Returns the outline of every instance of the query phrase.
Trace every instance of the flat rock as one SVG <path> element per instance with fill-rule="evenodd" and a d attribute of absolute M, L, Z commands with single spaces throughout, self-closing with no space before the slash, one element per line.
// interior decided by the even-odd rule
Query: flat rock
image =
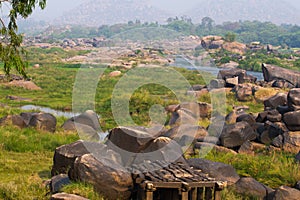
<path fill-rule="evenodd" d="M 227 181 L 228 185 L 231 185 L 236 183 L 240 178 L 235 169 L 231 166 L 223 163 L 210 161 L 209 160 L 201 159 L 190 159 L 187 161 L 189 165 L 195 169 L 199 169 L 203 171 L 202 172 L 209 174 L 210 177 L 214 178 L 218 181 Z"/>
<path fill-rule="evenodd" d="M 275 195 L 273 199 L 276 200 L 299 200 L 300 198 L 300 191 L 296 189 L 285 186 L 282 186 L 276 190 Z"/>
<path fill-rule="evenodd" d="M 265 81 L 268 82 L 279 80 L 285 80 L 292 84 L 295 88 L 296 87 L 300 86 L 300 72 L 292 70 L 290 70 L 273 65 L 266 64 L 262 64 L 262 69 Z"/>
<path fill-rule="evenodd" d="M 299 111 L 289 112 L 284 114 L 283 119 L 283 120 L 287 127 L 290 131 L 300 131 L 300 109 Z"/>
<path fill-rule="evenodd" d="M 283 93 L 279 93 L 274 96 L 264 101 L 264 105 L 266 109 L 267 108 L 275 109 L 279 106 L 283 106 L 287 104 L 287 94 Z"/>
<path fill-rule="evenodd" d="M 291 89 L 289 92 L 287 97 L 288 101 L 288 106 L 290 110 L 295 111 L 300 110 L 300 88 L 294 88 L 296 89 Z"/>
<path fill-rule="evenodd" d="M 250 140 L 251 141 L 256 139 L 257 138 L 257 134 L 256 134 L 251 126 L 246 122 L 237 122 L 239 123 L 229 125 L 225 125 L 225 126 L 221 135 L 220 138 L 221 145 L 225 147 L 232 148 L 241 146 L 242 144 L 248 140 Z"/>
<path fill-rule="evenodd" d="M 77 195 L 64 193 L 59 193 L 55 194 L 51 196 L 51 200 L 88 200 L 88 199 Z"/>
<path fill-rule="evenodd" d="M 243 177 L 234 185 L 234 189 L 235 188 L 237 193 L 245 195 L 249 195 L 254 196 L 260 199 L 268 199 L 269 195 L 274 192 L 274 190 L 260 183 L 254 179 L 250 177 Z"/>

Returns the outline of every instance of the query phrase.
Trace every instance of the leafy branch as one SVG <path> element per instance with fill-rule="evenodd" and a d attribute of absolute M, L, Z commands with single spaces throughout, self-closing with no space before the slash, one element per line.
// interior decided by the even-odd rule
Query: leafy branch
<path fill-rule="evenodd" d="M 4 64 L 4 70 L 7 75 L 11 74 L 10 73 L 11 69 L 15 68 L 19 73 L 25 77 L 27 77 L 26 73 L 26 69 L 28 64 L 25 60 L 26 53 L 24 49 L 23 49 L 21 45 L 24 37 L 20 34 L 18 34 L 18 27 L 17 22 L 18 16 L 25 19 L 32 13 L 35 8 L 37 4 L 42 9 L 44 9 L 46 5 L 46 0 L 0 0 L 0 8 L 5 3 L 10 5 L 10 10 L 8 16 L 8 22 L 7 26 L 5 22 L 0 16 L 0 27 L 1 25 L 0 34 L 0 59 Z"/>

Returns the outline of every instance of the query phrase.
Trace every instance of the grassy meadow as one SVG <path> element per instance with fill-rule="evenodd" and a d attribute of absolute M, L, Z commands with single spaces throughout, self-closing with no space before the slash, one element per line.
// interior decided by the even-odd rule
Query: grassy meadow
<path fill-rule="evenodd" d="M 49 179 L 54 151 L 56 147 L 73 142 L 79 139 L 77 133 L 65 133 L 60 127 L 67 118 L 58 117 L 57 131 L 53 134 L 39 131 L 32 128 L 20 129 L 10 125 L 0 127 L 0 199 L 9 200 L 49 199 L 49 195 L 44 182 Z M 47 59 L 53 55 L 59 56 L 59 58 L 82 54 L 86 52 L 67 52 L 63 50 L 45 52 L 35 49 L 31 49 L 38 54 L 32 58 L 32 63 L 38 61 L 36 56 L 42 56 L 41 68 L 28 68 L 28 74 L 32 79 L 43 90 L 31 91 L 14 87 L 10 87 L 0 84 L 0 118 L 8 115 L 21 113 L 20 106 L 29 104 L 42 106 L 67 111 L 72 110 L 72 97 L 74 84 L 80 65 L 60 63 L 56 57 L 53 63 Z M 294 155 L 281 153 L 258 152 L 257 156 L 241 155 L 234 156 L 222 153 L 210 152 L 205 158 L 215 161 L 219 161 L 233 165 L 241 176 L 250 176 L 267 185 L 274 188 L 284 185 L 293 186 L 300 178 L 299 166 L 294 160 Z M 153 84 L 148 84 L 140 87 L 131 95 L 129 109 L 135 123 L 146 126 L 151 121 L 147 111 L 154 105 L 158 104 L 164 106 L 179 103 L 174 93 L 161 85 Z M 95 110 L 101 117 L 100 121 L 102 130 L 108 130 L 113 128 L 117 125 L 113 118 L 111 107 L 111 98 L 114 87 L 122 77 L 109 77 L 109 73 L 117 69 L 100 66 L 92 66 L 105 71 L 99 79 L 95 97 L 91 101 L 95 103 Z M 227 93 L 226 102 L 221 102 L 228 114 L 232 109 L 232 105 L 248 105 L 250 108 L 249 112 L 257 113 L 263 110 L 263 104 L 255 100 L 246 103 L 236 102 L 233 93 Z M 63 188 L 63 191 L 81 195 L 90 199 L 103 199 L 93 192 L 93 188 L 89 185 L 81 183 L 74 183 Z M 175 69 L 188 80 L 191 85 L 198 84 L 205 84 L 204 80 L 200 78 L 198 72 L 181 69 Z M 225 190 L 222 195 L 224 199 L 256 199 L 253 197 L 248 197 L 237 195 L 232 190 Z M 6 98 L 8 95 L 12 95 L 30 99 L 32 101 L 13 101 Z M 210 103 L 210 95 L 204 95 L 197 100 Z M 208 120 L 202 123 L 208 125 Z M 128 71 L 121 70 L 123 74 Z"/>

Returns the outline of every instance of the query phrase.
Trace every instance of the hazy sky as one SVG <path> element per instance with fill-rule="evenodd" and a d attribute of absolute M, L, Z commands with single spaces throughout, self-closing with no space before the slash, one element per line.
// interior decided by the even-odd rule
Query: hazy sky
<path fill-rule="evenodd" d="M 65 12 L 71 9 L 76 7 L 81 4 L 91 0 L 47 0 L 47 6 L 45 10 L 41 11 L 38 10 L 34 12 L 32 18 L 43 20 L 51 19 L 55 19 L 55 18 L 60 16 Z M 181 13 L 190 9 L 197 5 L 199 5 L 199 1 L 200 2 L 204 0 L 149 0 L 149 4 L 170 12 Z M 299 0 L 282 0 L 291 4 L 291 5 L 300 9 L 300 4 Z M 226 0 L 229 1 L 229 2 L 234 0 Z M 247 0 L 245 0 L 246 3 Z M 131 0 L 126 0 L 129 1 Z"/>

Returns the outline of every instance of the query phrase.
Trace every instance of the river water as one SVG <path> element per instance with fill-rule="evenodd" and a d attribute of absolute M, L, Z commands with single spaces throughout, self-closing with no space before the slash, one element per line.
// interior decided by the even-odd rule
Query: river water
<path fill-rule="evenodd" d="M 205 66 L 197 66 L 192 63 L 194 62 L 187 59 L 181 57 L 177 57 L 175 60 L 174 66 L 183 68 L 191 70 L 198 70 L 210 73 L 211 74 L 216 78 L 220 70 L 222 70 L 222 68 L 213 67 Z M 264 80 L 263 73 L 261 72 L 247 71 L 247 74 L 256 77 L 258 81 L 263 80 Z"/>

